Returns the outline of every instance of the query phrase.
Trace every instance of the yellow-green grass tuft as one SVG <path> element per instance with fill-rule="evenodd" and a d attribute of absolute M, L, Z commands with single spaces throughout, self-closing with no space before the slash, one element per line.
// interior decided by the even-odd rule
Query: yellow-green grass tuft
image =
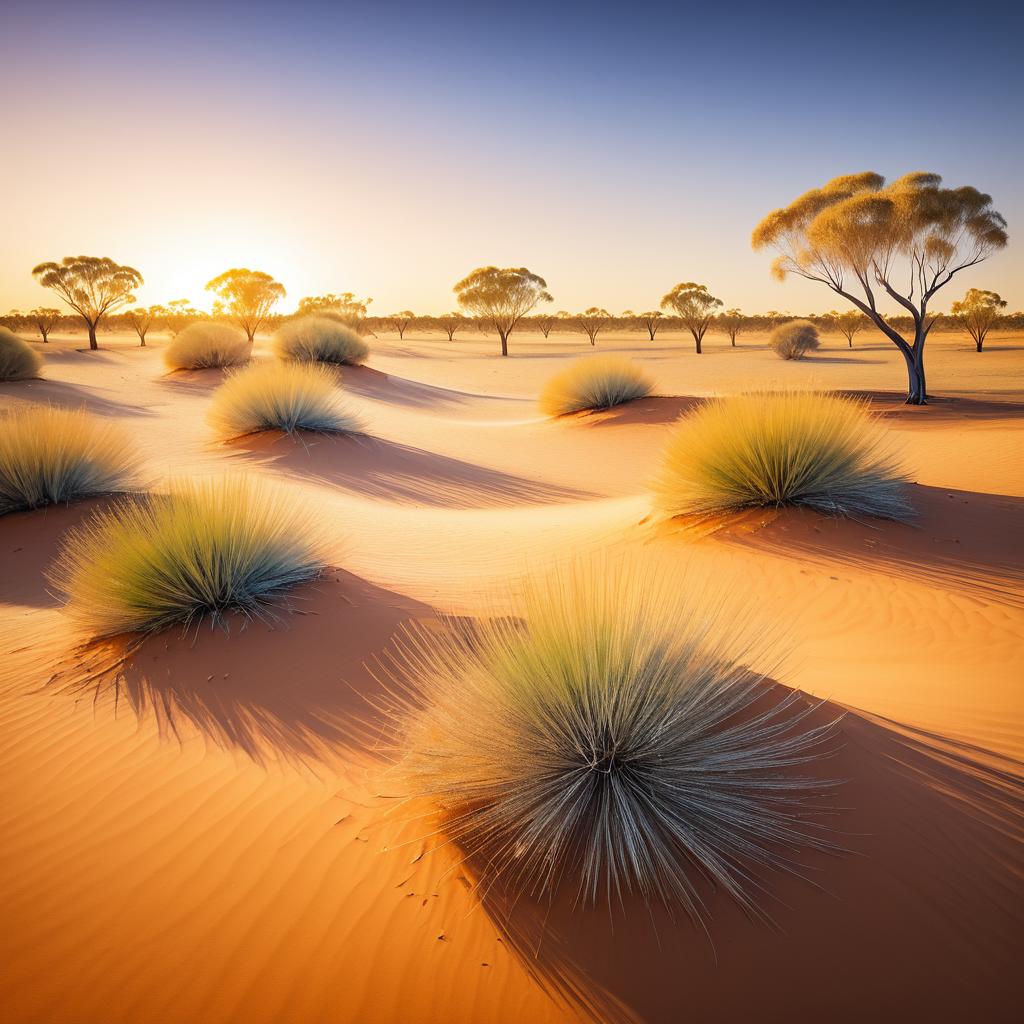
<path fill-rule="evenodd" d="M 914 515 L 904 488 L 909 479 L 891 450 L 888 438 L 862 401 L 816 392 L 749 393 L 709 401 L 680 421 L 670 438 L 654 488 L 656 505 L 665 516 L 708 516 L 755 507 L 805 506 L 830 515 L 863 516 L 905 520 Z"/>
<path fill-rule="evenodd" d="M 246 363 L 251 355 L 251 347 L 245 335 L 229 326 L 212 322 L 198 322 L 187 326 L 174 337 L 163 353 L 165 364 L 172 370 L 189 370 L 237 366 Z"/>
<path fill-rule="evenodd" d="M 43 362 L 42 358 L 29 344 L 7 328 L 0 326 L 0 382 L 19 381 L 38 377 Z"/>
<path fill-rule="evenodd" d="M 633 892 L 651 902 L 677 902 L 695 919 L 701 919 L 701 879 L 710 879 L 755 914 L 763 883 L 757 869 L 797 870 L 797 850 L 830 847 L 826 831 L 812 819 L 813 803 L 832 783 L 800 773 L 797 767 L 817 756 L 835 723 L 811 725 L 805 719 L 815 710 L 794 691 L 781 691 L 746 667 L 745 660 L 765 639 L 748 625 L 738 632 L 733 618 L 643 562 L 578 562 L 524 579 L 510 617 L 485 619 L 471 628 L 453 621 L 447 630 L 411 629 L 395 658 L 395 672 L 406 688 L 398 706 L 399 783 L 410 797 L 433 806 L 438 830 L 479 866 L 481 888 L 498 883 L 513 896 L 549 897 L 564 885 L 586 903 Z"/>
<path fill-rule="evenodd" d="M 179 482 L 167 492 L 124 501 L 68 534 L 50 578 L 67 599 L 67 610 L 75 622 L 95 637 L 159 630 L 177 624 L 187 625 L 209 615 L 215 621 L 231 610 L 258 616 L 289 587 L 317 578 L 325 564 L 325 546 L 315 512 L 305 503 L 264 483 L 243 476 Z"/>
<path fill-rule="evenodd" d="M 806 320 L 795 320 L 780 325 L 773 330 L 769 338 L 769 345 L 776 355 L 785 360 L 802 359 L 809 352 L 817 350 L 820 345 L 817 329 L 814 324 Z"/>
<path fill-rule="evenodd" d="M 361 365 L 369 355 L 369 346 L 353 328 L 330 317 L 312 316 L 299 318 L 283 324 L 274 335 L 272 341 L 273 350 L 280 359 L 305 362 L 321 362 L 342 365 Z"/>
<path fill-rule="evenodd" d="M 214 394 L 207 418 L 218 435 L 226 439 L 269 430 L 279 430 L 289 433 L 300 430 L 330 433 L 361 433 L 363 428 L 360 419 L 348 410 L 339 395 L 335 375 L 323 366 L 295 363 L 264 362 L 233 372 Z"/>
<path fill-rule="evenodd" d="M 653 389 L 653 381 L 637 364 L 626 358 L 611 356 L 580 358 L 549 380 L 540 397 L 539 406 L 546 415 L 559 416 L 581 411 L 605 409 L 649 395 Z"/>
<path fill-rule="evenodd" d="M 0 414 L 0 515 L 57 503 L 66 503 L 89 496 L 108 494 L 133 489 L 139 482 L 140 460 L 127 434 L 116 425 L 80 411 L 41 406 Z"/>

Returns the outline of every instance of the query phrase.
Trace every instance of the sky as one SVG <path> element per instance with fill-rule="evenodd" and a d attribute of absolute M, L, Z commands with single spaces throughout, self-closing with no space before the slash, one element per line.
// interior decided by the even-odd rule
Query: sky
<path fill-rule="evenodd" d="M 453 284 L 478 265 L 526 266 L 547 279 L 555 311 L 602 306 L 612 311 L 652 309 L 678 281 L 702 282 L 729 307 L 802 313 L 834 309 L 840 301 L 821 285 L 769 276 L 770 255 L 751 251 L 749 234 L 764 214 L 837 175 L 872 169 L 892 178 L 912 170 L 938 171 L 949 185 L 971 184 L 989 193 L 1009 223 L 1010 247 L 941 292 L 940 309 L 971 286 L 998 290 L 1014 309 L 1024 308 L 1024 247 L 1017 244 L 1017 225 L 1024 225 L 1024 67 L 1019 52 L 1024 16 L 1006 4 L 840 3 L 558 3 L 334 2 L 173 3 L 5 0 L 0 52 L 2 73 L 0 194 L 0 310 L 57 304 L 30 276 L 33 265 L 73 254 L 103 255 L 138 268 L 146 280 L 137 297 L 145 306 L 183 297 L 209 308 L 205 282 L 231 266 L 269 271 L 287 287 L 286 312 L 306 295 L 348 291 L 373 299 L 371 313 L 442 313 L 454 307 Z"/>

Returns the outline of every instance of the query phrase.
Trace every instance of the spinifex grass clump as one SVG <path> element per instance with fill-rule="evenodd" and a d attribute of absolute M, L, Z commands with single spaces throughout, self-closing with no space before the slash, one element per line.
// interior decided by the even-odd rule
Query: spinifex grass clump
<path fill-rule="evenodd" d="M 608 356 L 579 359 L 549 381 L 540 397 L 540 408 L 546 415 L 557 416 L 587 410 L 605 409 L 649 395 L 653 388 L 653 381 L 638 365 L 626 358 Z"/>
<path fill-rule="evenodd" d="M 337 383 L 331 371 L 318 365 L 273 362 L 256 364 L 231 374 L 214 395 L 207 418 L 219 436 L 227 439 L 267 430 L 279 430 L 291 433 L 298 430 L 357 433 L 362 429 L 359 419 L 347 410 L 338 393 Z"/>
<path fill-rule="evenodd" d="M 5 327 L 0 327 L 0 382 L 24 380 L 37 377 L 43 361 L 41 357 L 29 344 Z"/>
<path fill-rule="evenodd" d="M 212 322 L 199 322 L 190 325 L 178 333 L 164 351 L 164 361 L 170 370 L 183 370 L 217 368 L 241 365 L 250 359 L 251 347 L 244 334 L 226 325 Z"/>
<path fill-rule="evenodd" d="M 873 420 L 864 403 L 821 393 L 784 392 L 744 394 L 706 402 L 700 409 L 680 421 L 668 443 L 654 488 L 657 507 L 667 516 L 706 516 L 754 507 L 806 506 L 830 515 L 865 516 L 905 520 L 914 514 L 905 492 L 906 474 L 889 450 L 886 436 Z"/>
<path fill-rule="evenodd" d="M 773 330 L 769 338 L 769 345 L 776 355 L 785 360 L 801 359 L 809 352 L 817 350 L 820 345 L 817 329 L 814 324 L 806 320 L 795 320 L 780 325 Z"/>
<path fill-rule="evenodd" d="M 303 502 L 243 476 L 179 483 L 169 492 L 123 502 L 68 535 L 51 578 L 67 598 L 67 612 L 94 637 L 133 631 L 153 631 L 177 624 L 187 625 L 209 614 L 215 621 L 230 610 L 258 616 L 285 589 L 317 577 L 325 564 L 324 546 L 314 512 Z"/>
<path fill-rule="evenodd" d="M 751 910 L 761 885 L 750 873 L 756 869 L 794 869 L 797 849 L 830 845 L 820 826 L 810 822 L 810 803 L 829 783 L 800 774 L 797 767 L 813 758 L 832 727 L 807 723 L 812 706 L 791 690 L 782 695 L 743 666 L 752 644 L 741 639 L 734 621 L 697 599 L 682 599 L 678 582 L 660 577 L 644 566 L 582 563 L 525 580 L 511 618 L 484 620 L 473 631 L 413 631 L 396 659 L 399 673 L 413 688 L 400 719 L 399 741 L 405 753 L 398 770 L 410 795 L 430 800 L 439 811 L 438 828 L 480 866 L 482 888 L 498 882 L 507 893 L 548 896 L 565 884 L 586 901 L 617 898 L 628 890 L 650 901 L 678 902 L 695 918 L 701 918 L 700 878 L 709 879 Z"/>
<path fill-rule="evenodd" d="M 0 414 L 0 515 L 15 511 L 32 509 L 54 503 L 67 503 L 80 498 L 129 490 L 138 484 L 139 458 L 126 433 L 114 424 L 83 412 L 40 406 Z"/>
<path fill-rule="evenodd" d="M 273 350 L 280 359 L 309 362 L 322 362 L 343 365 L 359 365 L 366 361 L 370 348 L 354 329 L 334 318 L 313 316 L 296 319 L 282 325 L 272 339 Z"/>

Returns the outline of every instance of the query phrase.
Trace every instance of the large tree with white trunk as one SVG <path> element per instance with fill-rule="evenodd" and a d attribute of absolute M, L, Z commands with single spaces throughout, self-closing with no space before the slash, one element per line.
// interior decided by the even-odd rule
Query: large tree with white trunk
<path fill-rule="evenodd" d="M 992 198 L 972 187 L 943 188 L 940 175 L 922 172 L 908 174 L 887 185 L 881 174 L 866 172 L 837 178 L 769 214 L 753 231 L 753 249 L 773 248 L 778 252 L 772 271 L 780 280 L 790 273 L 824 284 L 855 306 L 898 348 L 905 360 L 908 377 L 908 404 L 926 404 L 927 398 L 924 352 L 927 338 L 937 316 L 929 311 L 930 299 L 960 271 L 978 264 L 1007 244 L 1006 220 L 992 208 Z M 912 338 L 895 329 L 893 316 L 879 308 L 880 299 L 912 317 Z"/>

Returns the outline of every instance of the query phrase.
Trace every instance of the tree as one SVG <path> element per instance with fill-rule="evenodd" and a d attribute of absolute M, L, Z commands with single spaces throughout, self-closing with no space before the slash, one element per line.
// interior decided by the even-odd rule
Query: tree
<path fill-rule="evenodd" d="M 61 310 L 44 307 L 40 307 L 30 311 L 27 317 L 40 333 L 44 344 L 48 342 L 48 336 L 61 320 Z"/>
<path fill-rule="evenodd" d="M 606 309 L 595 307 L 590 307 L 582 313 L 576 315 L 573 319 L 575 326 L 581 331 L 587 335 L 592 346 L 596 345 L 596 335 L 611 321 L 611 315 Z"/>
<path fill-rule="evenodd" d="M 470 327 L 470 322 L 467 317 L 457 312 L 451 312 L 436 318 L 437 324 L 447 335 L 449 341 L 452 342 L 457 331 L 466 328 Z"/>
<path fill-rule="evenodd" d="M 963 299 L 952 303 L 951 314 L 958 319 L 975 342 L 977 351 L 982 352 L 985 338 L 1000 317 L 1000 310 L 1007 306 L 1007 302 L 996 292 L 972 288 L 967 291 Z"/>
<path fill-rule="evenodd" d="M 716 322 L 729 337 L 732 347 L 736 346 L 736 336 L 747 327 L 748 321 L 744 314 L 736 307 L 718 315 Z"/>
<path fill-rule="evenodd" d="M 118 308 L 135 301 L 133 290 L 143 284 L 142 275 L 134 268 L 120 265 L 107 257 L 78 256 L 64 258 L 60 264 L 50 262 L 37 265 L 31 272 L 39 283 L 55 292 L 85 320 L 88 328 L 90 349 L 95 351 L 98 347 L 96 335 L 97 326 L 104 317 Z"/>
<path fill-rule="evenodd" d="M 788 272 L 824 284 L 859 309 L 903 354 L 908 377 L 908 404 L 927 404 L 924 346 L 936 318 L 927 311 L 931 298 L 959 272 L 977 264 L 1007 244 L 1006 220 L 992 208 L 992 198 L 970 186 L 953 189 L 942 188 L 940 175 L 915 171 L 887 185 L 881 174 L 866 172 L 837 178 L 769 214 L 753 231 L 752 242 L 755 251 L 769 246 L 778 252 L 772 271 L 781 281 Z M 911 316 L 910 340 L 901 334 L 892 317 L 879 310 L 875 287 Z"/>
<path fill-rule="evenodd" d="M 415 319 L 415 315 L 411 310 L 407 310 L 393 314 L 386 319 L 385 326 L 390 329 L 398 333 L 400 340 L 404 340 L 404 336 L 405 330 L 409 327 L 411 322 Z"/>
<path fill-rule="evenodd" d="M 663 314 L 659 311 L 648 311 L 638 315 L 637 319 L 638 323 L 646 329 L 649 335 L 649 340 L 653 342 L 655 340 L 658 329 L 662 326 L 663 320 Z"/>
<path fill-rule="evenodd" d="M 232 268 L 207 283 L 206 290 L 211 291 L 222 301 L 224 309 L 246 333 L 249 343 L 253 343 L 255 335 L 267 320 L 273 306 L 286 295 L 285 288 L 269 274 L 244 268 Z"/>
<path fill-rule="evenodd" d="M 176 335 L 191 323 L 203 318 L 204 314 L 192 307 L 188 299 L 183 298 L 169 302 L 167 306 L 159 306 L 151 308 L 155 319 L 163 323 L 172 335 Z"/>
<path fill-rule="evenodd" d="M 140 339 L 140 347 L 146 347 L 146 335 L 153 325 L 156 317 L 160 311 L 160 306 L 145 308 L 138 308 L 128 311 L 127 316 L 132 327 Z"/>
<path fill-rule="evenodd" d="M 836 328 L 848 340 L 848 347 L 852 348 L 854 335 L 860 331 L 865 325 L 865 320 L 862 313 L 858 310 L 847 310 L 845 311 L 831 311 L 829 315 Z"/>
<path fill-rule="evenodd" d="M 661 301 L 661 308 L 671 308 L 690 331 L 695 341 L 696 354 L 702 354 L 702 340 L 712 321 L 715 310 L 723 305 L 722 301 L 711 295 L 705 286 L 690 281 L 676 285 Z"/>
<path fill-rule="evenodd" d="M 558 317 L 550 314 L 544 314 L 535 318 L 536 325 L 546 340 L 552 329 L 558 321 Z"/>
<path fill-rule="evenodd" d="M 552 296 L 548 293 L 546 281 L 526 268 L 500 268 L 490 266 L 479 268 L 453 286 L 460 306 L 485 320 L 493 326 L 499 335 L 502 357 L 508 356 L 508 336 L 523 317 L 530 313 L 540 301 L 552 301 Z"/>
<path fill-rule="evenodd" d="M 361 301 L 351 292 L 336 294 L 331 293 L 319 296 L 304 297 L 298 303 L 297 316 L 309 316 L 326 312 L 334 314 L 354 328 L 358 328 L 368 311 L 368 307 L 372 302 L 371 297 Z"/>

